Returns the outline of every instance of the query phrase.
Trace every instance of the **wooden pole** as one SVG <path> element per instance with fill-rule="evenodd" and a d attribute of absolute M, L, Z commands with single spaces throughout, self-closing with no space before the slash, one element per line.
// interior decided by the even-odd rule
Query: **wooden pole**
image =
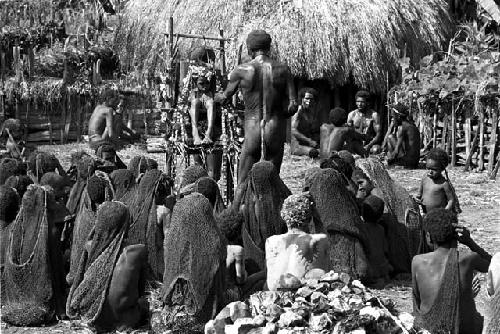
<path fill-rule="evenodd" d="M 495 150 L 497 142 L 497 137 L 498 117 L 499 109 L 497 108 L 493 108 L 491 112 L 492 112 L 492 118 L 491 116 L 492 123 L 492 127 L 490 137 L 489 159 L 488 164 L 488 170 L 490 173 L 493 171 L 495 162 Z M 499 108 L 500 106 L 500 101 L 499 103 Z"/>
<path fill-rule="evenodd" d="M 219 31 L 220 42 L 219 40 L 220 52 L 220 69 L 222 74 L 225 79 L 226 75 L 226 68 L 225 49 L 224 32 L 221 28 Z M 223 85 L 225 82 L 224 80 Z M 226 87 L 221 87 L 224 88 Z"/>
<path fill-rule="evenodd" d="M 168 31 L 172 31 L 168 33 L 165 33 L 166 36 L 173 40 L 174 37 L 184 38 L 201 39 L 207 40 L 224 41 L 231 41 L 231 39 L 220 37 L 222 36 L 216 37 L 208 36 L 192 34 L 175 33 L 174 35 L 173 30 Z M 172 21 L 173 23 L 173 17 L 171 17 Z"/>
<path fill-rule="evenodd" d="M 480 131 L 479 138 L 479 160 L 478 165 L 479 171 L 485 170 L 484 169 L 484 144 L 485 124 L 485 111 L 481 109 L 480 113 L 479 126 L 479 133 Z M 490 107 L 487 107 L 487 111 L 488 109 Z"/>
<path fill-rule="evenodd" d="M 465 134 L 465 143 L 466 157 L 469 156 L 471 147 L 470 148 L 471 142 L 471 117 L 469 116 L 467 116 L 464 126 Z"/>
<path fill-rule="evenodd" d="M 437 109 L 434 113 L 433 118 L 433 148 L 437 148 L 437 132 L 438 120 Z"/>
<path fill-rule="evenodd" d="M 167 48 L 168 52 L 168 71 L 170 80 L 168 92 L 168 98 L 165 104 L 166 108 L 170 108 L 174 105 L 173 100 L 174 94 L 173 71 L 172 69 L 174 61 L 173 58 L 174 40 L 174 36 L 173 32 L 174 26 L 173 18 L 172 15 L 169 19 L 169 26 L 168 24 L 169 33 L 167 34 L 168 38 L 168 44 Z"/>
<path fill-rule="evenodd" d="M 441 136 L 441 147 L 443 150 L 447 150 L 446 145 L 447 141 L 448 129 L 448 115 L 445 115 L 443 118 L 443 126 Z"/>
<path fill-rule="evenodd" d="M 472 158 L 476 149 L 478 145 L 479 137 L 479 128 L 475 133 L 474 139 L 473 139 L 469 155 L 467 156 L 465 164 L 464 171 L 469 171 L 471 166 L 470 166 L 472 162 Z"/>
<path fill-rule="evenodd" d="M 455 100 L 453 96 L 452 100 L 451 127 L 451 165 L 454 167 L 456 164 L 456 150 L 457 146 L 456 139 L 457 132 L 456 125 L 456 119 Z"/>
<path fill-rule="evenodd" d="M 491 174 L 490 173 L 490 178 L 491 180 L 495 180 L 500 167 L 500 151 L 497 156 L 497 160 L 494 168 Z"/>

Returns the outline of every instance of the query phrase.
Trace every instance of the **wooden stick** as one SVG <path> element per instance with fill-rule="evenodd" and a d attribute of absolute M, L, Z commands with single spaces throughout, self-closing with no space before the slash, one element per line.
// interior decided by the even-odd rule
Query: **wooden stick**
<path fill-rule="evenodd" d="M 174 33 L 168 32 L 170 33 L 165 33 L 166 36 L 173 39 L 174 37 L 177 38 L 186 38 L 197 39 L 212 40 L 219 41 L 228 42 L 232 41 L 232 39 L 221 37 L 216 37 L 192 34 Z"/>
<path fill-rule="evenodd" d="M 438 122 L 437 111 L 435 111 L 433 117 L 433 148 L 436 148 L 437 146 L 437 128 Z"/>
<path fill-rule="evenodd" d="M 490 173 L 493 171 L 495 164 L 494 157 L 495 159 L 495 150 L 497 142 L 497 138 L 498 116 L 498 112 L 499 112 L 497 108 L 495 108 L 491 110 L 492 114 L 491 121 L 492 122 L 492 126 L 490 136 L 489 160 L 488 163 L 488 170 Z"/>
<path fill-rule="evenodd" d="M 443 119 L 443 127 L 441 137 L 441 148 L 444 150 L 446 150 L 446 146 L 448 131 L 448 117 L 446 114 Z"/>
<path fill-rule="evenodd" d="M 491 174 L 490 173 L 490 178 L 491 180 L 495 180 L 498 172 L 500 168 L 500 151 L 497 156 L 497 160 L 494 168 Z"/>
<path fill-rule="evenodd" d="M 225 49 L 225 42 L 223 39 L 224 32 L 221 28 L 219 31 L 219 36 L 221 39 L 219 43 L 220 49 L 220 67 L 221 73 L 224 78 L 226 77 L 226 68 Z M 225 85 L 225 81 L 224 79 L 223 85 Z M 221 87 L 224 89 L 225 89 L 225 87 Z"/>
<path fill-rule="evenodd" d="M 452 101 L 452 105 L 451 124 L 451 165 L 454 167 L 456 164 L 456 154 L 457 144 L 456 139 L 457 135 L 456 122 L 456 118 L 455 101 L 453 97 Z"/>
<path fill-rule="evenodd" d="M 474 139 L 473 139 L 469 155 L 467 157 L 465 164 L 464 171 L 468 171 L 470 170 L 470 166 L 472 162 L 472 157 L 478 145 L 479 138 L 478 133 L 479 135 L 479 131 L 478 129 L 475 133 Z"/>
<path fill-rule="evenodd" d="M 485 124 L 485 111 L 481 110 L 480 114 L 479 125 L 479 133 L 480 131 L 479 138 L 479 160 L 478 165 L 479 171 L 483 171 L 484 169 L 484 144 Z M 487 111 L 488 109 L 490 107 L 487 107 Z"/>
<path fill-rule="evenodd" d="M 471 138 L 471 117 L 467 117 L 464 125 L 465 135 L 465 144 L 466 156 L 468 156 L 470 152 Z"/>

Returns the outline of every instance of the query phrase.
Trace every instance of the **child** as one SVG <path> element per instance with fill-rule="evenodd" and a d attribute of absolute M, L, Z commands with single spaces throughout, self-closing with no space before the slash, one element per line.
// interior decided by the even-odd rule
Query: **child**
<path fill-rule="evenodd" d="M 449 179 L 446 168 L 449 163 L 449 158 L 447 153 L 443 150 L 439 148 L 435 148 L 430 151 L 427 156 L 426 163 L 427 174 L 422 179 L 418 195 L 416 197 L 417 202 L 422 205 L 424 213 L 426 213 L 436 208 L 444 208 L 448 210 L 453 210 L 456 214 L 461 212 L 455 191 Z M 442 175 L 444 170 L 445 176 Z"/>
<path fill-rule="evenodd" d="M 369 236 L 368 241 L 369 266 L 367 276 L 364 281 L 364 283 L 374 288 L 383 288 L 388 280 L 389 278 L 389 274 L 392 269 L 387 257 L 388 249 L 388 243 L 386 239 L 384 227 L 380 223 L 384 210 L 384 201 L 378 197 L 373 195 L 368 195 L 364 200 L 362 206 L 362 215 L 365 222 L 365 230 Z"/>

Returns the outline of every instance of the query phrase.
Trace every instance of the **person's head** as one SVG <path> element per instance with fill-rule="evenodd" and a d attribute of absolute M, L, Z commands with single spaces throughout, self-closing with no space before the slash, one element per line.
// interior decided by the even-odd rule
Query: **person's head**
<path fill-rule="evenodd" d="M 5 120 L 2 126 L 2 131 L 1 135 L 5 137 L 9 135 L 7 134 L 10 133 L 13 138 L 17 140 L 21 138 L 22 136 L 22 124 L 20 120 L 18 119 L 14 119 L 10 118 L 10 119 Z"/>
<path fill-rule="evenodd" d="M 306 109 L 310 109 L 314 108 L 315 105 L 319 95 L 317 91 L 313 88 L 307 87 L 303 88 L 299 91 L 299 99 L 301 102 L 303 108 Z"/>
<path fill-rule="evenodd" d="M 25 175 L 13 175 L 8 178 L 5 182 L 5 186 L 10 187 L 16 190 L 20 198 L 22 198 L 27 189 L 30 184 L 33 184 L 33 181 L 29 176 Z"/>
<path fill-rule="evenodd" d="M 353 171 L 353 169 L 351 165 L 345 161 L 339 156 L 337 152 L 331 152 L 330 157 L 327 159 L 323 159 L 320 163 L 320 168 L 324 169 L 327 168 L 331 168 L 336 170 L 343 174 L 347 179 L 351 179 Z"/>
<path fill-rule="evenodd" d="M 201 63 L 205 63 L 214 62 L 215 60 L 215 53 L 213 49 L 205 46 L 197 46 L 190 54 L 190 59 L 196 62 Z"/>
<path fill-rule="evenodd" d="M 174 184 L 173 180 L 166 175 L 167 174 L 162 173 L 160 177 L 160 179 L 157 186 L 155 190 L 155 204 L 160 205 L 165 205 L 167 197 L 171 194 L 171 190 Z"/>
<path fill-rule="evenodd" d="M 202 166 L 195 164 L 184 169 L 180 182 L 180 187 L 183 188 L 186 186 L 194 183 L 199 179 L 203 177 L 208 177 L 208 172 Z"/>
<path fill-rule="evenodd" d="M 115 191 L 115 195 L 117 199 L 119 199 L 132 188 L 135 186 L 136 182 L 135 176 L 133 172 L 127 169 L 119 169 L 112 172 L 109 176 L 113 187 Z"/>
<path fill-rule="evenodd" d="M 309 232 L 309 226 L 312 216 L 312 204 L 313 206 L 311 195 L 307 192 L 303 192 L 303 193 L 292 195 L 286 198 L 284 202 L 281 211 L 281 215 L 287 226 L 288 230 L 297 229 L 305 232 Z"/>
<path fill-rule="evenodd" d="M 361 90 L 356 93 L 355 98 L 356 107 L 361 111 L 365 111 L 369 107 L 370 99 L 370 94 L 369 92 L 364 90 Z"/>
<path fill-rule="evenodd" d="M 428 177 L 432 179 L 437 179 L 442 177 L 442 172 L 445 170 L 449 163 L 449 157 L 447 153 L 443 149 L 439 148 L 435 148 L 430 150 L 426 157 L 426 168 L 428 172 Z"/>
<path fill-rule="evenodd" d="M 362 214 L 363 218 L 366 222 L 373 223 L 378 222 L 381 218 L 384 212 L 384 208 L 385 204 L 382 199 L 374 195 L 370 195 L 364 199 L 362 206 Z"/>
<path fill-rule="evenodd" d="M 108 107 L 113 108 L 113 109 L 117 108 L 120 103 L 122 99 L 122 98 L 118 91 L 111 88 L 106 88 L 101 95 L 101 103 Z"/>
<path fill-rule="evenodd" d="M 370 179 L 369 178 L 362 170 L 357 169 L 353 172 L 352 177 L 352 179 L 357 186 L 357 197 L 360 198 L 364 198 L 370 195 L 374 187 Z"/>
<path fill-rule="evenodd" d="M 203 177 L 199 179 L 198 179 L 195 184 L 195 191 L 204 195 L 209 201 L 213 208 L 214 207 L 217 199 L 218 190 L 218 186 L 215 180 L 209 177 Z"/>
<path fill-rule="evenodd" d="M 0 186 L 0 220 L 2 223 L 9 224 L 14 221 L 17 215 L 19 208 L 20 201 L 19 197 L 17 193 L 13 188 L 6 186 Z"/>
<path fill-rule="evenodd" d="M 347 122 L 348 114 L 343 108 L 337 107 L 333 109 L 332 109 L 329 114 L 329 122 L 335 126 L 338 127 L 344 126 Z"/>
<path fill-rule="evenodd" d="M 401 125 L 402 121 L 407 120 L 409 115 L 409 111 L 407 107 L 404 105 L 399 103 L 391 107 L 391 113 L 394 121 L 396 125 Z"/>
<path fill-rule="evenodd" d="M 109 185 L 107 181 L 103 178 L 96 175 L 93 175 L 88 179 L 87 184 L 87 192 L 92 202 L 99 205 L 106 201 L 107 197 L 107 193 Z"/>
<path fill-rule="evenodd" d="M 267 54 L 270 50 L 272 39 L 268 33 L 263 30 L 252 30 L 247 37 L 246 43 L 249 55 L 253 58 L 260 54 Z"/>
<path fill-rule="evenodd" d="M 355 168 L 355 161 L 354 157 L 351 152 L 350 152 L 346 150 L 342 150 L 337 152 L 338 156 L 347 163 L 353 168 L 353 171 Z"/>
<path fill-rule="evenodd" d="M 56 172 L 60 164 L 58 159 L 53 154 L 44 152 L 33 152 L 28 159 L 28 170 L 35 176 L 40 180 L 42 176 L 46 173 L 51 172 Z"/>
<path fill-rule="evenodd" d="M 43 175 L 40 180 L 40 185 L 45 186 L 50 186 L 53 190 L 55 200 L 61 202 L 65 204 L 70 190 L 70 184 L 66 178 L 54 172 L 48 172 Z"/>
<path fill-rule="evenodd" d="M 456 235 L 455 228 L 458 223 L 458 219 L 456 214 L 453 211 L 442 208 L 436 208 L 427 213 L 423 221 L 423 228 L 426 232 L 428 237 L 433 244 L 440 246 L 456 240 Z"/>
<path fill-rule="evenodd" d="M 3 158 L 0 162 L 0 185 L 3 185 L 9 177 L 20 174 L 19 171 L 19 163 L 17 160 L 10 158 Z"/>
<path fill-rule="evenodd" d="M 218 214 L 215 218 L 219 229 L 225 236 L 228 241 L 230 245 L 242 245 L 241 230 L 244 221 L 244 217 L 242 213 L 237 210 L 231 209 L 233 208 L 228 208 Z"/>
<path fill-rule="evenodd" d="M 114 147 L 112 145 L 108 144 L 103 144 L 97 148 L 96 153 L 97 156 L 106 162 L 114 164 L 116 163 L 116 151 Z"/>

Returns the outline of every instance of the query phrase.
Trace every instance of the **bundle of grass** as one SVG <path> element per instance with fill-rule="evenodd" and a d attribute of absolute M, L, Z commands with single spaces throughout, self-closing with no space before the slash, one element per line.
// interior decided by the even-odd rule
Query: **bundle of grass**
<path fill-rule="evenodd" d="M 184 1 L 132 0 L 128 4 L 117 40 L 117 48 L 123 64 L 142 64 L 147 70 L 163 65 L 160 60 L 165 52 L 164 34 L 168 29 L 169 16 L 174 18 L 175 32 L 217 36 L 222 28 L 226 36 L 236 41 L 228 46 L 227 55 L 229 62 L 234 64 L 238 55 L 239 46 L 243 44 L 247 34 L 253 29 L 265 29 L 273 38 L 273 51 L 277 59 L 288 64 L 295 76 L 311 79 L 328 79 L 334 84 L 340 85 L 350 82 L 351 74 L 356 84 L 377 91 L 385 91 L 387 71 L 395 74 L 398 67 L 401 50 L 405 45 L 409 55 L 416 62 L 423 55 L 442 49 L 453 26 L 447 10 L 447 2 L 443 0 L 389 0 L 360 1 L 348 0 L 328 1 L 322 0 L 277 2 L 273 0 L 263 0 L 252 2 L 242 0 L 201 2 L 192 0 Z M 189 50 L 198 42 L 191 40 L 180 40 L 180 52 Z"/>

